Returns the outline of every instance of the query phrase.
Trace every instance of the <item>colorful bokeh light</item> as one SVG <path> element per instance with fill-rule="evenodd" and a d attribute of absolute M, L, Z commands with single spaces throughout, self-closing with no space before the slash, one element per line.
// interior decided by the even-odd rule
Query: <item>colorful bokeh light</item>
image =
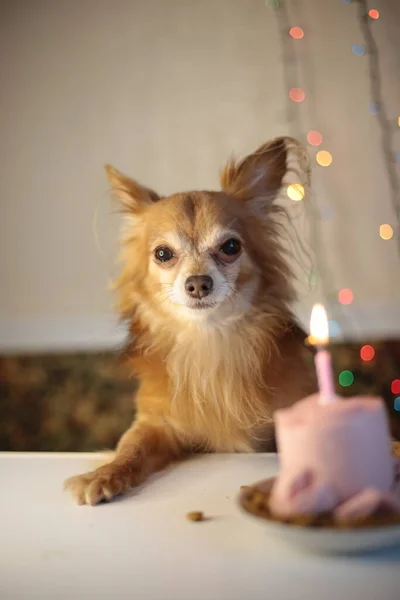
<path fill-rule="evenodd" d="M 354 380 L 354 376 L 352 372 L 348 370 L 343 370 L 339 375 L 339 384 L 343 387 L 347 387 L 353 384 Z"/>
<path fill-rule="evenodd" d="M 367 362 L 372 361 L 375 355 L 375 349 L 370 345 L 364 345 L 360 350 L 360 356 L 363 361 Z"/>
<path fill-rule="evenodd" d="M 371 19 L 377 20 L 378 19 L 380 15 L 379 11 L 375 9 L 370 9 L 368 13 Z"/>
<path fill-rule="evenodd" d="M 338 294 L 338 298 L 339 302 L 343 305 L 348 305 L 352 303 L 354 299 L 354 295 L 352 291 L 349 289 L 345 288 L 340 290 Z"/>
<path fill-rule="evenodd" d="M 400 394 L 400 379 L 396 379 L 391 382 L 391 390 L 392 394 Z"/>
<path fill-rule="evenodd" d="M 334 214 L 334 210 L 332 205 L 327 204 L 323 206 L 322 206 L 320 210 L 320 215 L 322 220 L 327 221 L 331 220 L 333 218 Z"/>
<path fill-rule="evenodd" d="M 316 130 L 310 130 L 307 135 L 307 140 L 310 145 L 318 147 L 322 142 L 323 140 L 322 134 Z"/>
<path fill-rule="evenodd" d="M 298 183 L 296 184 L 292 184 L 288 186 L 287 190 L 287 194 L 290 199 L 294 201 L 300 201 L 304 198 L 305 192 L 303 185 L 302 185 Z"/>
<path fill-rule="evenodd" d="M 393 228 L 388 224 L 382 224 L 379 229 L 379 233 L 380 237 L 384 240 L 390 240 L 393 236 Z"/>
<path fill-rule="evenodd" d="M 309 274 L 308 280 L 309 284 L 311 287 L 315 287 L 318 282 L 319 277 L 318 272 L 314 267 L 311 267 Z"/>
<path fill-rule="evenodd" d="M 336 338 L 341 335 L 341 329 L 339 323 L 335 320 L 329 320 L 328 323 L 329 335 L 329 339 Z"/>
<path fill-rule="evenodd" d="M 380 110 L 380 106 L 379 104 L 374 102 L 370 102 L 368 105 L 368 109 L 369 111 L 372 115 L 376 115 L 378 114 Z"/>
<path fill-rule="evenodd" d="M 300 88 L 292 88 L 289 93 L 289 96 L 291 100 L 298 103 L 302 102 L 305 98 L 305 92 Z"/>
<path fill-rule="evenodd" d="M 365 50 L 363 46 L 361 45 L 356 44 L 352 46 L 352 52 L 357 56 L 362 56 L 365 54 Z"/>
<path fill-rule="evenodd" d="M 289 30 L 289 32 L 290 36 L 295 39 L 301 39 L 304 37 L 304 33 L 303 29 L 297 26 L 293 27 Z"/>
<path fill-rule="evenodd" d="M 400 411 L 400 396 L 399 396 L 394 399 L 394 410 L 396 411 Z"/>
<path fill-rule="evenodd" d="M 322 150 L 317 153 L 316 157 L 317 163 L 321 166 L 325 167 L 330 166 L 333 160 L 332 156 L 329 151 Z"/>

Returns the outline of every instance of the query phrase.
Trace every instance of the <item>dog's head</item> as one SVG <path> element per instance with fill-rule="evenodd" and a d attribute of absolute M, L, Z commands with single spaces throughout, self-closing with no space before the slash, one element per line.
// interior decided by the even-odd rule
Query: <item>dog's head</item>
<path fill-rule="evenodd" d="M 225 319 L 237 317 L 247 312 L 262 299 L 273 306 L 292 300 L 292 290 L 288 269 L 282 257 L 278 224 L 274 216 L 278 209 L 274 202 L 281 187 L 283 177 L 287 171 L 287 155 L 291 148 L 302 152 L 302 147 L 292 138 L 279 138 L 264 145 L 238 163 L 230 161 L 221 174 L 221 192 L 201 191 L 181 193 L 163 197 L 110 167 L 105 167 L 114 192 L 126 214 L 126 232 L 123 243 L 122 257 L 124 265 L 119 281 L 121 310 L 124 317 L 130 317 L 139 307 L 148 309 L 149 319 L 157 314 L 173 319 L 220 323 Z"/>

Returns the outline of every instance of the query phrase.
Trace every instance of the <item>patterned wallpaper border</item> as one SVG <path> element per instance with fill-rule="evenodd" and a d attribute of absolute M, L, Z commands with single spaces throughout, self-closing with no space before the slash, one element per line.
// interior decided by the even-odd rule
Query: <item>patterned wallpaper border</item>
<path fill-rule="evenodd" d="M 132 378 L 119 353 L 109 352 L 81 352 L 62 354 L 0 356 L 0 450 L 29 451 L 92 451 L 113 448 L 122 432 L 128 427 L 134 416 L 134 398 L 137 382 Z M 394 409 L 394 395 L 391 391 L 391 380 L 400 379 L 400 341 L 372 343 L 376 351 L 374 361 L 365 362 L 360 359 L 360 344 L 332 345 L 333 359 L 336 375 L 346 368 L 354 373 L 354 383 L 345 389 L 337 385 L 338 392 L 344 395 L 367 394 L 381 395 L 385 398 L 393 434 L 396 438 L 400 440 L 400 413 Z"/>

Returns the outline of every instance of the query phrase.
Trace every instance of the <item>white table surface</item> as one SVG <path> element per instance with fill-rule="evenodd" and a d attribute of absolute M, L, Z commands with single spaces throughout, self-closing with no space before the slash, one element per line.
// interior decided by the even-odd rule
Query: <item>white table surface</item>
<path fill-rule="evenodd" d="M 394 550 L 363 557 L 328 557 L 306 554 L 269 537 L 262 526 L 240 512 L 235 501 L 239 486 L 273 475 L 277 468 L 276 456 L 272 455 L 208 455 L 187 461 L 154 478 L 139 490 L 112 503 L 91 507 L 77 507 L 62 489 L 63 480 L 68 476 L 87 470 L 96 465 L 100 455 L 86 454 L 16 454 L 2 453 L 0 457 L 0 595 L 1 600 L 28 598 L 52 599 L 119 598 L 178 600 L 251 600 L 255 599 L 272 600 L 400 600 L 400 550 Z M 192 510 L 200 510 L 214 518 L 208 522 L 194 523 L 185 520 L 185 513 Z"/>

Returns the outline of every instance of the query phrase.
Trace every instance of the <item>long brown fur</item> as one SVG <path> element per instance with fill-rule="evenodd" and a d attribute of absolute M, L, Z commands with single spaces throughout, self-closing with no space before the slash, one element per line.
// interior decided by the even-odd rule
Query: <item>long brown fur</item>
<path fill-rule="evenodd" d="M 302 169 L 308 172 L 309 167 L 303 147 L 292 138 L 279 138 L 266 144 L 240 162 L 230 161 L 221 173 L 221 192 L 192 192 L 161 197 L 110 167 L 106 168 L 114 193 L 121 203 L 127 219 L 121 254 L 122 270 L 116 285 L 121 316 L 129 324 L 130 340 L 127 352 L 132 370 L 141 382 L 137 397 L 137 416 L 131 428 L 122 436 L 113 461 L 90 473 L 70 478 L 66 484 L 78 503 L 96 504 L 142 482 L 149 474 L 194 451 L 249 452 L 267 448 L 273 437 L 273 410 L 289 404 L 316 390 L 313 368 L 304 359 L 304 335 L 295 323 L 290 307 L 295 297 L 291 275 L 281 243 L 284 232 L 275 201 L 288 168 L 289 152 L 296 154 Z M 215 303 L 205 313 L 182 305 L 179 277 L 190 275 L 203 275 L 211 272 L 228 291 L 221 301 Z M 218 241 L 213 242 L 216 227 L 240 238 L 243 248 L 239 257 L 228 261 L 220 252 Z M 182 244 L 172 262 L 161 266 L 154 261 L 154 246 L 172 237 Z"/>

